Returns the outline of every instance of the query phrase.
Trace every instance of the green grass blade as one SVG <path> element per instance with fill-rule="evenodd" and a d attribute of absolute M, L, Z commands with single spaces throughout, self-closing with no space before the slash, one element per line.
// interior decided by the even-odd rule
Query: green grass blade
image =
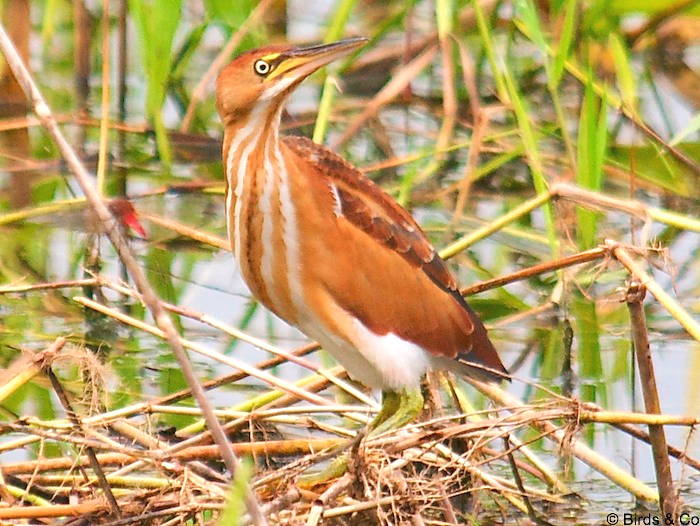
<path fill-rule="evenodd" d="M 438 30 L 438 34 L 440 39 L 446 38 L 452 31 L 453 27 L 454 13 L 454 0 L 436 0 L 436 17 Z"/>
<path fill-rule="evenodd" d="M 182 0 L 129 0 L 129 7 L 135 21 L 136 31 L 139 38 L 147 84 L 146 111 L 154 126 L 158 151 L 164 164 L 168 167 L 172 161 L 172 156 L 166 129 L 161 113 L 166 94 L 172 61 L 172 49 L 175 33 L 180 23 Z"/>
<path fill-rule="evenodd" d="M 547 39 L 542 30 L 540 23 L 538 14 L 532 0 L 517 0 L 515 3 L 515 9 L 516 17 L 521 20 L 521 21 L 527 29 L 528 34 L 531 39 L 540 49 L 544 51 L 546 59 Z"/>
<path fill-rule="evenodd" d="M 476 17 L 477 25 L 481 39 L 482 44 L 493 74 L 497 93 L 499 97 L 504 104 L 508 104 L 509 100 L 508 89 L 506 88 L 505 81 L 503 77 L 502 68 L 499 64 L 494 47 L 490 24 L 487 21 L 480 3 L 478 0 L 474 0 L 472 3 Z"/>
<path fill-rule="evenodd" d="M 577 167 L 576 180 L 581 187 L 597 191 L 601 191 L 603 180 L 603 162 L 607 147 L 607 111 L 606 104 L 598 99 L 594 90 L 592 73 L 589 69 L 589 76 L 585 88 L 585 93 L 580 115 L 577 146 Z M 579 242 L 580 248 L 584 250 L 595 246 L 599 213 L 577 207 Z"/>
<path fill-rule="evenodd" d="M 242 524 L 246 509 L 245 505 L 246 495 L 250 488 L 250 482 L 253 472 L 253 464 L 249 459 L 245 458 L 239 463 L 239 467 L 235 473 L 229 491 L 226 506 L 218 522 L 218 526 L 234 526 Z"/>
<path fill-rule="evenodd" d="M 609 35 L 609 49 L 611 50 L 615 66 L 618 85 L 622 100 L 630 109 L 636 113 L 637 109 L 637 87 L 634 73 L 632 69 L 627 48 L 623 40 L 616 32 Z"/>
<path fill-rule="evenodd" d="M 312 140 L 317 143 L 322 143 L 326 134 L 330 118 L 331 111 L 335 95 L 335 77 L 332 75 L 327 75 L 324 81 L 321 99 L 312 137 Z M 334 14 L 328 29 L 324 38 L 324 42 L 332 42 L 339 39 L 343 35 L 345 27 L 357 0 L 342 0 L 338 6 Z"/>
<path fill-rule="evenodd" d="M 609 17 L 621 15 L 638 14 L 642 14 L 650 16 L 665 11 L 671 10 L 679 4 L 679 0 L 597 0 L 590 6 L 601 13 L 605 13 Z M 685 13 L 697 16 L 700 15 L 700 7 L 697 2 L 690 2 L 683 10 Z"/>
<path fill-rule="evenodd" d="M 549 75 L 549 83 L 551 89 L 556 89 L 561 81 L 564 71 L 566 61 L 568 58 L 574 34 L 576 17 L 576 0 L 566 0 L 564 7 L 564 17 L 562 30 L 558 45 L 554 51 L 554 60 Z"/>
<path fill-rule="evenodd" d="M 700 131 L 700 113 L 698 113 L 694 116 L 693 116 L 687 125 L 673 136 L 669 143 L 671 146 L 675 146 L 679 144 L 683 141 L 690 135 L 699 131 Z"/>
<path fill-rule="evenodd" d="M 335 77 L 328 74 L 324 80 L 320 102 L 313 133 L 312 140 L 319 144 L 323 143 L 325 136 L 327 132 L 331 114 L 332 107 L 335 97 Z"/>
<path fill-rule="evenodd" d="M 547 84 L 570 162 L 573 164 L 574 155 L 572 141 L 568 132 L 566 118 L 557 90 L 558 85 L 562 77 L 566 58 L 569 52 L 569 47 L 573 32 L 574 10 L 570 1 L 566 6 L 564 33 L 556 50 L 553 54 L 552 48 L 542 28 L 537 10 L 532 0 L 517 0 L 516 5 L 516 16 L 526 29 L 526 34 L 539 48 L 542 54 L 547 77 Z"/>
<path fill-rule="evenodd" d="M 525 99 L 521 96 L 514 80 L 509 70 L 505 67 L 503 77 L 516 118 L 525 152 L 536 192 L 540 196 L 548 194 L 548 184 L 545 177 L 537 137 L 534 129 L 531 124 L 531 119 Z M 543 209 L 547 235 L 553 255 L 557 256 L 559 244 L 555 231 L 552 208 L 550 203 L 546 203 Z"/>
<path fill-rule="evenodd" d="M 514 80 L 506 64 L 500 66 L 497 61 L 490 28 L 479 2 L 475 0 L 473 4 L 476 16 L 477 24 L 486 55 L 492 67 L 498 94 L 504 104 L 510 103 L 515 114 L 517 123 L 537 194 L 543 196 L 548 194 L 548 185 L 544 176 L 541 157 L 535 132 L 531 124 L 525 101 L 521 96 Z M 551 203 L 546 203 L 543 210 L 548 238 L 553 255 L 558 253 L 558 240 L 555 231 Z M 523 0 L 519 3 L 522 11 L 535 10 L 527 0 Z M 539 27 L 536 13 L 525 16 L 530 24 Z M 543 34 L 539 30 L 545 53 L 547 48 Z"/>
<path fill-rule="evenodd" d="M 324 42 L 332 42 L 341 38 L 345 31 L 345 27 L 357 0 L 342 0 L 339 4 L 334 14 L 329 27 L 324 38 Z"/>
<path fill-rule="evenodd" d="M 580 381 L 580 396 L 583 401 L 596 403 L 605 406 L 607 402 L 607 392 L 606 385 L 603 379 L 604 375 L 602 360 L 600 338 L 600 325 L 597 315 L 595 303 L 578 295 L 572 302 L 571 307 L 575 324 L 575 331 L 577 344 L 578 370 Z M 593 426 L 588 426 L 584 431 L 588 442 L 593 443 L 595 436 Z"/>

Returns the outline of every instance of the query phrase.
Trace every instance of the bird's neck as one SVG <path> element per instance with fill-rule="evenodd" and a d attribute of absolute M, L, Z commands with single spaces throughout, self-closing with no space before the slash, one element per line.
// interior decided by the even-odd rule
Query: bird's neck
<path fill-rule="evenodd" d="M 245 119 L 227 126 L 223 151 L 227 182 L 226 207 L 229 239 L 242 276 L 256 297 L 265 305 L 291 324 L 297 322 L 296 305 L 304 301 L 301 289 L 298 224 L 297 211 L 292 198 L 291 166 L 279 136 L 279 129 L 282 106 L 279 102 L 276 106 L 263 107 L 257 106 Z"/>
<path fill-rule="evenodd" d="M 244 116 L 228 124 L 225 131 L 223 154 L 224 167 L 228 190 L 235 192 L 237 197 L 242 196 L 242 184 L 246 176 L 253 176 L 264 163 L 266 157 L 275 156 L 279 149 L 279 129 L 281 117 L 282 104 L 275 101 L 266 101 L 260 103 Z"/>
<path fill-rule="evenodd" d="M 228 123 L 225 132 L 223 154 L 223 161 L 227 185 L 226 192 L 226 208 L 229 237 L 238 227 L 238 222 L 233 219 L 236 214 L 240 217 L 242 207 L 241 202 L 245 200 L 256 187 L 255 178 L 271 166 L 271 161 L 282 157 L 279 153 L 279 129 L 282 105 L 273 101 L 264 101 L 259 103 L 250 111 L 239 119 Z"/>
<path fill-rule="evenodd" d="M 280 178 L 278 174 L 286 174 L 286 164 L 280 148 L 279 128 L 283 101 L 272 100 L 259 102 L 245 117 L 228 125 L 225 133 L 223 157 L 227 183 L 226 204 L 226 215 L 229 237 L 235 257 L 241 261 L 246 255 L 256 234 L 246 230 L 246 220 L 266 210 Z"/>

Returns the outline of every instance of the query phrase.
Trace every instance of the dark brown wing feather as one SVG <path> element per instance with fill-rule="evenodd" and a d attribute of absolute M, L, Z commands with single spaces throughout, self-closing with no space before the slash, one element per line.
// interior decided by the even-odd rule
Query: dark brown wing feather
<path fill-rule="evenodd" d="M 336 186 L 341 201 L 342 213 L 353 224 L 398 253 L 408 261 L 420 268 L 440 287 L 446 291 L 457 292 L 457 284 L 446 265 L 433 248 L 419 226 L 408 212 L 399 206 L 384 191 L 346 161 L 332 152 L 303 137 L 291 136 L 285 138 L 285 143 L 305 158 L 311 159 L 319 170 L 330 178 Z"/>
<path fill-rule="evenodd" d="M 317 172 L 328 179 L 329 185 L 333 185 L 341 214 L 348 222 L 400 256 L 412 266 L 422 272 L 438 287 L 458 304 L 452 311 L 458 319 L 460 337 L 448 338 L 450 349 L 429 348 L 434 336 L 418 343 L 437 355 L 446 356 L 460 361 L 476 363 L 503 374 L 507 374 L 493 346 L 481 321 L 459 293 L 456 281 L 415 220 L 388 195 L 384 191 L 346 161 L 332 152 L 303 137 L 289 136 L 284 139 L 285 144 L 303 159 L 313 164 Z M 371 320 L 363 319 L 360 312 L 352 312 L 365 323 L 371 325 Z M 413 340 L 418 339 L 415 334 L 403 334 Z"/>
<path fill-rule="evenodd" d="M 385 216 L 377 215 L 364 199 L 346 185 L 345 181 L 337 181 L 336 185 L 341 207 L 342 214 L 353 224 L 386 246 L 399 254 L 406 260 L 426 273 L 434 283 L 444 290 L 450 292 L 457 292 L 456 282 L 443 261 L 429 243 L 420 228 L 414 224 L 413 220 L 403 209 L 399 209 L 401 213 L 404 224 L 393 222 Z M 381 199 L 380 203 L 385 206 L 397 206 L 392 203 L 384 204 L 390 198 L 380 190 L 372 196 Z M 377 186 L 372 183 L 371 190 L 378 190 Z"/>

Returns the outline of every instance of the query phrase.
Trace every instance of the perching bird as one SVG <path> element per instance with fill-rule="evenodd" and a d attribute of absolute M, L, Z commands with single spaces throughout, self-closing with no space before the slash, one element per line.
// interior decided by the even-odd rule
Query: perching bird
<path fill-rule="evenodd" d="M 459 293 L 455 280 L 414 219 L 386 193 L 340 156 L 306 138 L 279 135 L 280 118 L 286 100 L 301 81 L 326 64 L 362 46 L 367 39 L 355 38 L 329 44 L 306 47 L 271 46 L 244 53 L 232 61 L 221 73 L 217 82 L 217 107 L 225 128 L 223 156 L 227 185 L 226 214 L 230 241 L 241 272 L 253 295 L 270 310 L 320 343 L 357 380 L 370 387 L 383 390 L 383 408 L 371 426 L 376 431 L 398 427 L 415 418 L 424 405 L 419 383 L 428 368 L 448 369 L 494 379 L 507 374 L 481 322 Z"/>

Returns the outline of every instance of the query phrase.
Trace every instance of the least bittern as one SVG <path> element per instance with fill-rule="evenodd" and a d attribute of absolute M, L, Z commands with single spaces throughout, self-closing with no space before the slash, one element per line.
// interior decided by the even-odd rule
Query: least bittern
<path fill-rule="evenodd" d="M 372 424 L 374 432 L 399 427 L 417 416 L 423 405 L 419 382 L 429 366 L 493 379 L 507 374 L 479 318 L 461 296 L 454 278 L 411 215 L 356 168 L 331 151 L 303 137 L 279 135 L 280 118 L 286 100 L 299 83 L 322 66 L 361 47 L 366 39 L 357 38 L 311 47 L 271 46 L 241 54 L 223 70 L 217 81 L 217 107 L 225 128 L 223 159 L 227 183 L 226 210 L 229 238 L 241 272 L 253 295 L 270 310 L 317 341 L 345 367 L 351 377 L 373 388 L 383 389 L 383 408 Z"/>

